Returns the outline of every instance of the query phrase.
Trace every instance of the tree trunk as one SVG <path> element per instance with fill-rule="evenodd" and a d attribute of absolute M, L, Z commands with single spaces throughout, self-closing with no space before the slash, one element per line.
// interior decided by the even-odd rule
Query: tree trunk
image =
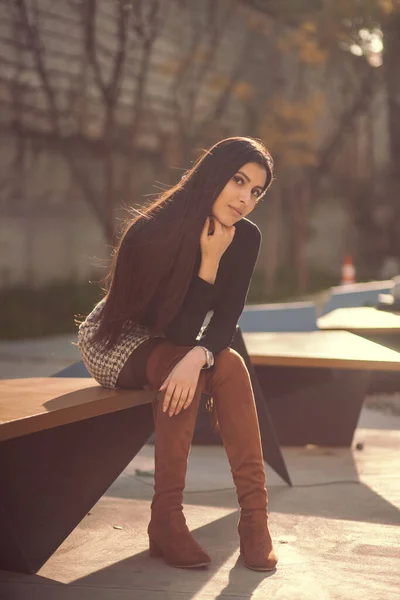
<path fill-rule="evenodd" d="M 395 172 L 398 178 L 398 167 L 400 163 L 400 69 L 399 65 L 400 49 L 400 11 L 398 8 L 387 22 L 384 28 L 384 65 L 388 95 L 389 119 L 389 129 L 392 164 Z"/>
<path fill-rule="evenodd" d="M 266 250 L 265 273 L 265 293 L 269 295 L 276 293 L 277 279 L 277 271 L 279 264 L 279 256 L 280 242 L 282 230 L 281 215 L 281 210 L 282 190 L 280 184 L 276 183 L 267 194 L 268 210 L 266 211 L 266 229 L 267 233 L 265 246 Z"/>
<path fill-rule="evenodd" d="M 297 292 L 303 294 L 307 289 L 309 281 L 309 272 L 307 260 L 307 248 L 308 234 L 309 212 L 310 202 L 308 180 L 306 174 L 297 189 L 296 198 L 293 207 L 293 221 L 294 225 L 292 233 L 294 237 L 293 249 L 294 253 L 293 258 L 296 275 Z"/>

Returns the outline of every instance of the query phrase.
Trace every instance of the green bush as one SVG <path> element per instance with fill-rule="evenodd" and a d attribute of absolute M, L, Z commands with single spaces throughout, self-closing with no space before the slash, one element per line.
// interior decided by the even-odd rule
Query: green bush
<path fill-rule="evenodd" d="M 32 289 L 24 285 L 0 292 L 0 338 L 6 340 L 38 337 L 76 332 L 75 315 L 85 317 L 103 296 L 99 283 L 74 283 L 69 281 L 56 283 L 39 289 Z M 297 299 L 293 276 L 288 269 L 280 269 L 278 273 L 278 283 L 276 293 L 265 293 L 265 283 L 263 271 L 256 269 L 253 276 L 247 300 L 249 304 L 273 302 L 283 302 Z M 337 282 L 319 272 L 311 272 L 309 293 L 329 287 Z"/>
<path fill-rule="evenodd" d="M 36 290 L 25 286 L 20 286 L 0 292 L 0 339 L 16 339 L 46 336 L 73 332 L 77 330 L 74 320 L 74 315 L 87 315 L 92 309 L 94 305 L 103 296 L 99 284 L 83 283 L 59 282 Z"/>
<path fill-rule="evenodd" d="M 286 266 L 282 266 L 277 270 L 276 287 L 274 291 L 268 290 L 265 280 L 265 275 L 261 269 L 256 269 L 252 279 L 247 300 L 247 303 L 252 304 L 282 302 L 287 302 L 301 300 L 315 293 L 326 289 L 338 284 L 337 278 L 333 275 L 311 267 L 309 274 L 309 284 L 307 289 L 300 297 L 297 288 L 296 278 L 292 268 Z"/>

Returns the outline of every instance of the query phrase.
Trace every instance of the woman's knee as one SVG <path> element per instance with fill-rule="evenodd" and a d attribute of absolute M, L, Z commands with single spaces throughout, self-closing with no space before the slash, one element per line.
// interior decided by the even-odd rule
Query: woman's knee
<path fill-rule="evenodd" d="M 214 368 L 215 372 L 221 375 L 235 373 L 245 371 L 247 372 L 247 368 L 244 360 L 240 354 L 235 350 L 229 347 L 227 347 L 215 356 L 215 361 Z"/>

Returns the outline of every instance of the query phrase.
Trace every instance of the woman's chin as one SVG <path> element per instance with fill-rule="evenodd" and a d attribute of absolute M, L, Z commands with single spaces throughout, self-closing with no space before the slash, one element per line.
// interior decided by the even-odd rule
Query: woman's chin
<path fill-rule="evenodd" d="M 213 215 L 216 220 L 221 224 L 229 227 L 233 225 L 233 224 L 238 220 L 233 217 L 229 217 L 227 216 L 221 217 L 214 215 Z"/>

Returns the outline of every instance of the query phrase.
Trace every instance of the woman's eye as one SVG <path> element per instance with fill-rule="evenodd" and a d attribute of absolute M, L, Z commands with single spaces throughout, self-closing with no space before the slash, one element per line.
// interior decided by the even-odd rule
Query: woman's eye
<path fill-rule="evenodd" d="M 253 190 L 253 195 L 257 198 L 261 197 L 260 196 L 260 194 L 259 190 Z"/>
<path fill-rule="evenodd" d="M 244 182 L 244 180 L 239 176 L 234 176 L 234 181 L 239 184 L 243 184 Z"/>

